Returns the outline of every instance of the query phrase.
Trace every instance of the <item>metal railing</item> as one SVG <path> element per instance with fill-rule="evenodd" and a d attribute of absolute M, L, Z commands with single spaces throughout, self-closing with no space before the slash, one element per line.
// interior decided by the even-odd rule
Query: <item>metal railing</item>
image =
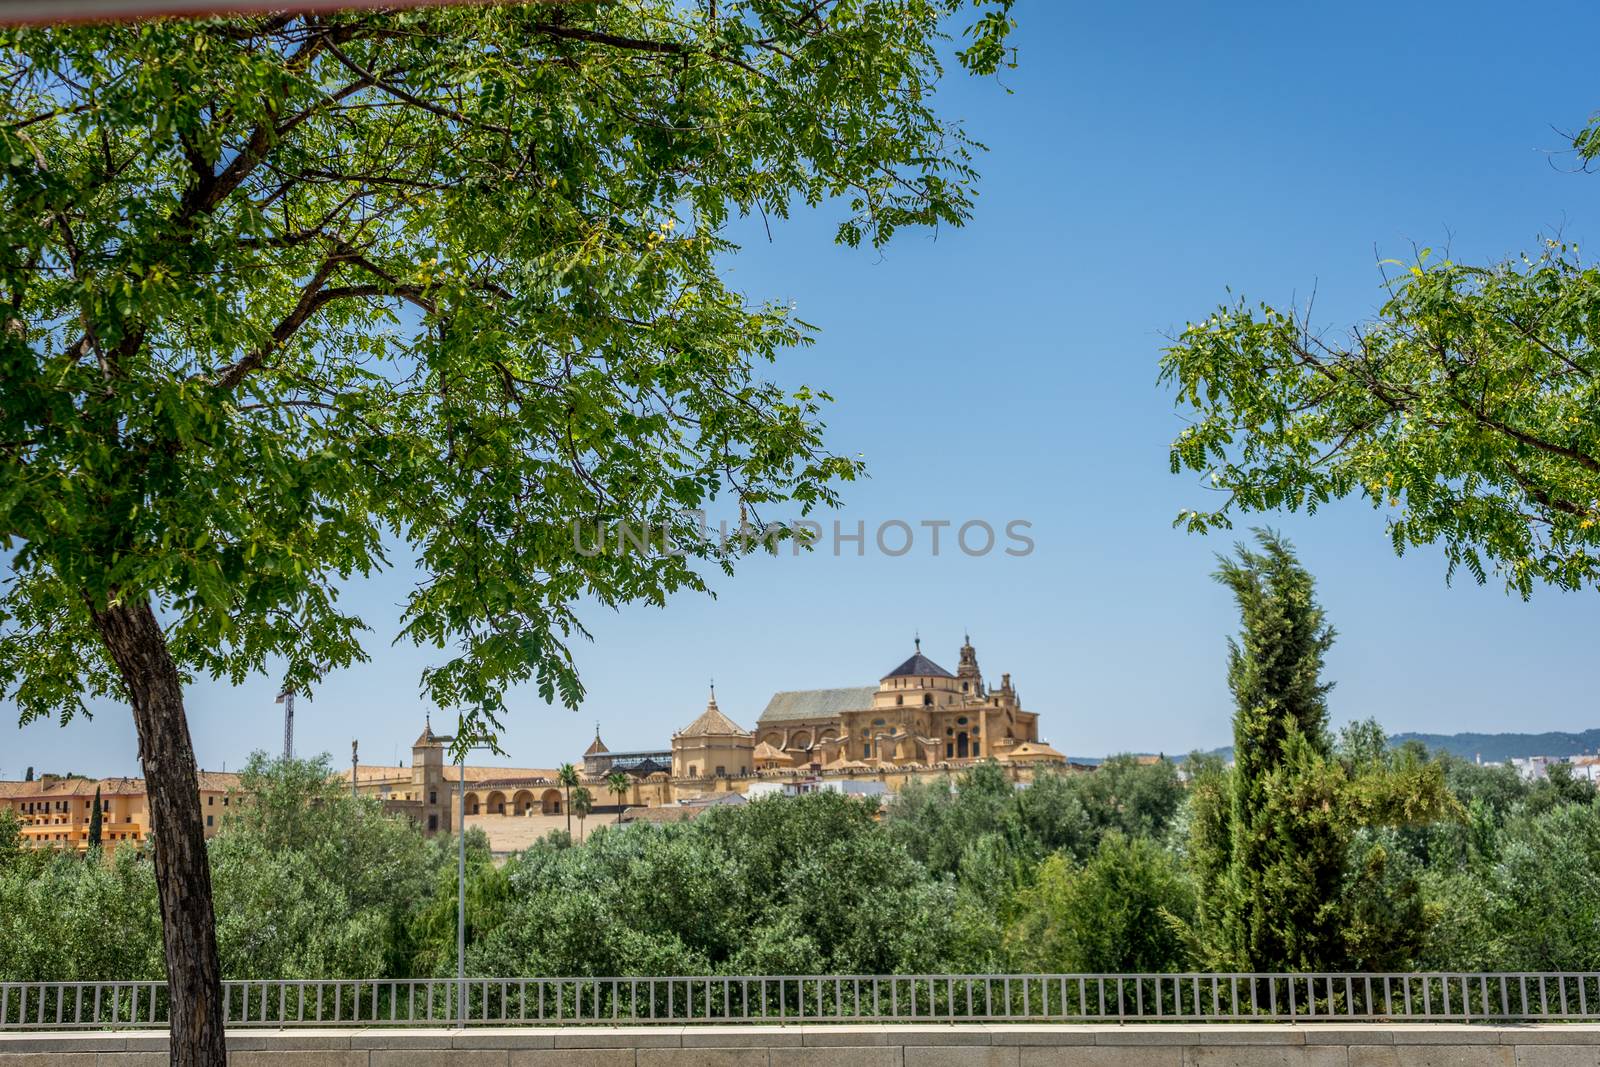
<path fill-rule="evenodd" d="M 236 981 L 225 983 L 225 1014 L 228 1027 L 554 1025 L 901 1022 L 1034 1023 L 1504 1021 L 1600 1020 L 1600 972 L 1435 973 L 1168 974 L 606 977 L 466 979 L 464 993 L 456 979 Z M 167 986 L 162 982 L 0 983 L 0 1030 L 163 1028 L 168 1024 Z"/>

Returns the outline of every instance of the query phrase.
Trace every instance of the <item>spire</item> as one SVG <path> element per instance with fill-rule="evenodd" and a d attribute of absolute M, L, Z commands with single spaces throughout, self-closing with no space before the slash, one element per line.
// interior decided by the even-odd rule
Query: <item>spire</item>
<path fill-rule="evenodd" d="M 961 648 L 957 673 L 957 677 L 969 683 L 973 687 L 969 690 L 972 694 L 981 696 L 983 691 L 981 671 L 979 667 L 975 649 L 971 643 L 970 633 L 965 633 L 965 643 Z"/>
<path fill-rule="evenodd" d="M 914 637 L 915 653 L 920 654 L 920 631 L 914 631 Z"/>
<path fill-rule="evenodd" d="M 710 681 L 709 689 L 708 710 L 717 708 L 714 677 Z"/>

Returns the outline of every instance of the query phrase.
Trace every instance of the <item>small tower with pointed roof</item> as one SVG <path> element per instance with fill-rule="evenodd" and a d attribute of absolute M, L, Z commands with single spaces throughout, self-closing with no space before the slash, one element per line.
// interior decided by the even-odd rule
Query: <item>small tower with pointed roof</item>
<path fill-rule="evenodd" d="M 417 811 L 418 821 L 425 834 L 452 833 L 452 794 L 444 772 L 444 742 L 431 730 L 431 715 L 425 721 L 425 727 L 412 747 L 412 799 L 420 805 Z"/>
<path fill-rule="evenodd" d="M 962 692 L 971 698 L 981 698 L 984 692 L 982 678 L 975 649 L 970 640 L 970 634 L 964 634 L 964 643 L 960 650 L 958 668 L 956 675 L 962 684 Z"/>
<path fill-rule="evenodd" d="M 609 750 L 600 737 L 600 725 L 598 720 L 595 725 L 595 737 L 583 754 L 584 772 L 587 777 L 598 778 L 608 773 L 613 762 L 609 755 Z"/>

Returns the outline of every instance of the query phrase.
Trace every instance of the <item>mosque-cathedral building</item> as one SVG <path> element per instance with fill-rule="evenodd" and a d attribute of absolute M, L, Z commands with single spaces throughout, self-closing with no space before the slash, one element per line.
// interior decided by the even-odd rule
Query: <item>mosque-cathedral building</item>
<path fill-rule="evenodd" d="M 598 781 L 617 768 L 629 772 L 639 786 L 636 805 L 674 804 L 709 794 L 746 791 L 756 782 L 774 779 L 846 777 L 881 781 L 892 789 L 912 778 L 942 775 L 991 757 L 1021 779 L 1040 766 L 1066 766 L 1066 757 L 1040 739 L 1037 713 L 1025 710 L 1008 673 L 997 688 L 987 688 L 970 637 L 960 649 L 957 671 L 953 674 L 922 653 L 919 639 L 912 655 L 871 686 L 778 692 L 748 731 L 721 712 L 713 692 L 702 715 L 672 735 L 670 749 L 653 752 L 610 753 L 597 735 L 584 758 L 584 776 Z"/>
<path fill-rule="evenodd" d="M 955 674 L 923 655 L 919 639 L 911 656 L 869 686 L 775 693 L 749 731 L 718 708 L 714 688 L 703 712 L 671 736 L 669 748 L 614 753 L 597 734 L 575 768 L 594 800 L 593 814 L 651 815 L 781 787 L 800 792 L 831 782 L 845 790 L 894 792 L 908 781 L 951 774 L 982 760 L 994 759 L 1016 780 L 1028 780 L 1039 767 L 1066 767 L 1066 757 L 1040 739 L 1037 713 L 1025 709 L 1008 673 L 994 689 L 986 685 L 969 637 L 960 649 Z M 388 810 L 410 817 L 424 834 L 451 833 L 466 820 L 488 816 L 562 815 L 568 798 L 557 768 L 461 767 L 446 761 L 446 741 L 426 726 L 414 744 L 410 766 L 355 765 L 339 775 L 348 788 L 380 799 Z M 143 840 L 149 831 L 142 779 L 96 780 L 47 776 L 38 782 L 0 782 L 0 806 L 19 815 L 24 842 L 45 847 L 85 850 L 95 793 L 100 793 L 106 844 Z M 202 772 L 199 784 L 207 810 L 207 837 L 214 833 L 229 804 L 238 802 L 238 776 Z M 625 775 L 625 790 L 612 792 L 615 772 Z"/>
<path fill-rule="evenodd" d="M 1020 781 L 1042 766 L 1066 767 L 1066 757 L 1039 738 L 1039 714 L 1025 709 L 1008 673 L 996 688 L 987 687 L 970 637 L 961 648 L 954 674 L 925 655 L 918 640 L 912 655 L 871 686 L 776 692 L 749 730 L 720 709 L 713 689 L 704 711 L 672 735 L 668 748 L 612 752 L 598 731 L 576 767 L 599 815 L 626 809 L 663 809 L 762 788 L 758 783 L 847 781 L 880 783 L 891 793 L 909 780 L 946 775 L 991 757 Z M 443 762 L 443 744 L 426 729 L 414 748 L 412 768 L 359 767 L 358 789 L 383 797 L 392 810 L 413 812 L 425 830 L 450 828 L 459 782 L 456 768 Z M 465 816 L 562 815 L 567 795 L 555 769 L 518 768 L 465 767 Z M 611 794 L 607 780 L 617 771 L 627 775 L 626 793 Z"/>

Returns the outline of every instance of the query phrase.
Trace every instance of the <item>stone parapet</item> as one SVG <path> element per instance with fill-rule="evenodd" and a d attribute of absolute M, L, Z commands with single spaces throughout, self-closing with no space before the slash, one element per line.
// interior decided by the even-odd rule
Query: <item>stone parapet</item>
<path fill-rule="evenodd" d="M 228 1035 L 233 1067 L 1600 1067 L 1600 1024 L 1328 1024 L 1103 1025 L 915 1024 L 595 1027 L 543 1028 L 239 1030 Z M 0 1067 L 160 1067 L 167 1062 L 165 1032 L 0 1033 Z"/>

